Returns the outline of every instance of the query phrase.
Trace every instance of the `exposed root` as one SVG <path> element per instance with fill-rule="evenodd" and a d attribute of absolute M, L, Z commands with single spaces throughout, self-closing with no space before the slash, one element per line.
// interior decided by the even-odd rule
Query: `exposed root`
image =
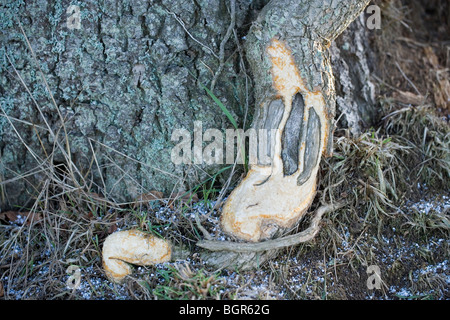
<path fill-rule="evenodd" d="M 265 251 L 284 248 L 285 247 L 294 246 L 313 239 L 320 229 L 320 222 L 323 215 L 337 210 L 343 207 L 344 203 L 337 203 L 320 206 L 317 210 L 314 217 L 309 227 L 305 231 L 288 236 L 266 241 L 253 243 L 242 243 L 230 241 L 224 241 L 204 240 L 197 242 L 197 246 L 212 251 L 228 251 L 244 253 Z"/>

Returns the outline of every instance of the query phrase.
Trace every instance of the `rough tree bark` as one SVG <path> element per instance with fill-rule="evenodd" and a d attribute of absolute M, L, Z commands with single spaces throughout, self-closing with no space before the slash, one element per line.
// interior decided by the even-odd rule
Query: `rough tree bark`
<path fill-rule="evenodd" d="M 230 2 L 221 0 L 174 1 L 170 0 L 146 1 L 19 1 L 5 0 L 0 5 L 0 104 L 0 210 L 10 209 L 18 205 L 30 207 L 43 189 L 56 178 L 67 184 L 67 157 L 65 133 L 70 145 L 70 158 L 79 170 L 76 178 L 87 183 L 83 187 L 119 202 L 132 201 L 140 194 L 159 189 L 167 194 L 175 189 L 187 189 L 201 181 L 209 174 L 217 172 L 222 166 L 175 166 L 170 159 L 171 135 L 173 128 L 185 128 L 192 130 L 194 121 L 201 120 L 204 128 L 230 128 L 228 119 L 212 101 L 200 84 L 209 87 L 214 80 L 214 92 L 242 126 L 247 101 L 252 115 L 254 103 L 257 110 L 278 108 L 278 118 L 283 107 L 279 102 L 267 103 L 275 96 L 271 81 L 269 59 L 257 55 L 274 35 L 262 33 L 259 40 L 254 32 L 248 37 L 246 47 L 256 85 L 252 87 L 242 63 L 243 39 L 259 11 L 267 4 L 266 0 L 236 0 L 233 20 Z M 351 84 L 358 88 L 366 86 L 367 64 L 363 22 L 357 21 L 339 44 L 333 44 L 333 60 L 338 80 L 342 82 L 337 85 L 338 111 L 345 115 L 348 124 L 366 124 L 374 104 L 367 95 L 360 98 L 366 107 L 348 103 L 356 93 L 351 91 Z M 346 8 L 346 1 L 301 1 L 297 4 L 286 0 L 286 5 L 272 11 L 276 4 L 268 5 L 259 17 L 271 16 L 282 38 L 292 31 L 291 41 L 305 35 L 321 48 L 344 28 L 328 23 L 340 10 Z M 326 51 L 314 56 L 315 48 L 301 47 L 307 43 L 286 41 L 295 59 L 306 63 L 296 63 L 309 91 L 329 80 L 329 57 Z M 81 14 L 81 29 L 68 29 L 69 5 L 79 5 Z M 289 173 L 299 165 L 294 151 L 284 147 L 283 158 Z M 256 127 L 276 127 L 279 121 L 275 114 L 263 123 L 264 113 L 256 111 Z M 290 27 L 286 20 L 301 3 L 307 13 L 294 18 Z M 296 121 L 291 116 L 286 128 L 298 140 Z M 20 29 L 20 22 L 36 56 L 37 66 Z M 39 72 L 40 67 L 55 101 L 54 104 Z M 330 81 L 323 90 L 325 100 L 333 98 L 326 93 L 333 85 Z M 300 108 L 301 97 L 297 95 L 293 108 Z M 263 27 L 266 22 L 260 17 L 255 26 Z M 362 45 L 357 48 L 353 44 L 358 38 Z M 291 134 L 283 136 L 286 145 Z M 254 64 L 262 62 L 260 72 Z M 236 32 L 229 34 L 230 24 Z M 64 170 L 51 171 L 55 166 Z M 313 71 L 317 65 L 322 72 Z M 310 145 L 310 153 L 317 153 Z M 315 22 L 308 26 L 308 19 Z"/>
<path fill-rule="evenodd" d="M 0 104 L 0 208 L 4 210 L 20 205 L 31 207 L 47 183 L 52 184 L 56 177 L 69 188 L 57 192 L 65 192 L 76 189 L 76 185 L 65 177 L 68 166 L 65 143 L 64 123 L 70 146 L 71 160 L 80 172 L 75 178 L 87 189 L 118 203 L 132 201 L 139 195 L 154 190 L 163 191 L 167 197 L 172 191 L 186 190 L 202 181 L 222 167 L 218 165 L 174 165 L 171 160 L 171 150 L 175 143 L 171 141 L 172 130 L 184 128 L 192 132 L 194 120 L 202 121 L 203 128 L 229 128 L 229 121 L 207 94 L 201 84 L 208 87 L 217 73 L 214 92 L 228 108 L 236 119 L 244 119 L 246 76 L 239 64 L 241 58 L 238 53 L 234 33 L 225 39 L 231 22 L 229 2 L 216 0 L 184 1 L 167 0 L 73 1 L 7 1 L 0 3 Z M 261 1 L 237 1 L 235 9 L 234 30 L 240 32 L 262 6 Z M 67 11 L 71 5 L 78 5 L 80 10 L 80 29 L 71 29 L 66 25 L 73 12 Z M 20 29 L 20 22 L 37 57 L 36 64 Z M 54 105 L 41 77 L 38 64 L 42 70 L 56 103 Z M 27 92 L 18 75 L 22 77 L 31 94 Z M 59 176 L 55 177 L 52 170 L 56 166 Z M 55 146 L 55 136 L 61 147 Z M 63 119 L 58 116 L 58 107 Z"/>

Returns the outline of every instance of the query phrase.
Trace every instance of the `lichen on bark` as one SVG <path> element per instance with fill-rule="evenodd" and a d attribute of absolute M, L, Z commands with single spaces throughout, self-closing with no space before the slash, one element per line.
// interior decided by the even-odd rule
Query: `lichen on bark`
<path fill-rule="evenodd" d="M 2 57 L 0 61 L 2 89 L 1 101 L 3 109 L 10 118 L 29 122 L 13 121 L 25 144 L 43 159 L 54 151 L 52 163 L 63 164 L 66 160 L 61 152 L 53 149 L 51 138 L 44 128 L 43 120 L 6 58 L 7 54 L 39 105 L 55 133 L 62 125 L 19 28 L 20 23 L 28 38 L 65 122 L 73 161 L 93 181 L 92 190 L 119 202 L 130 201 L 140 194 L 155 189 L 168 193 L 179 188 L 187 189 L 200 182 L 219 166 L 202 166 L 197 170 L 191 166 L 175 166 L 170 159 L 171 133 L 176 128 L 185 128 L 192 132 L 194 120 L 202 120 L 204 128 L 229 128 L 227 119 L 199 84 L 209 85 L 212 79 L 211 70 L 216 70 L 219 64 L 216 53 L 230 21 L 226 2 L 194 1 L 83 1 L 67 1 L 58 2 L 32 1 L 6 1 L 2 3 L 1 27 Z M 0 130 L 2 137 L 0 144 L 0 176 L 2 181 L 10 181 L 19 175 L 39 167 L 5 118 L 0 117 Z M 246 95 L 240 91 L 245 80 L 239 69 L 238 56 L 233 54 L 224 66 L 214 92 L 224 102 L 237 120 L 243 118 L 242 102 L 238 98 Z M 46 174 L 38 173 L 2 185 L 5 197 L 1 198 L 0 207 L 4 209 L 20 204 L 30 204 L 30 198 Z M 79 6 L 81 15 L 81 29 L 69 29 L 66 24 L 68 16 L 66 11 L 70 4 Z M 242 0 L 236 8 L 236 29 L 242 28 L 252 4 Z M 144 70 L 137 82 L 133 72 L 139 64 Z M 228 41 L 226 48 L 227 57 L 236 46 L 234 41 Z M 101 168 L 92 167 L 94 155 Z M 210 51 L 199 45 L 193 38 L 209 47 Z M 38 135 L 30 124 L 35 124 Z"/>

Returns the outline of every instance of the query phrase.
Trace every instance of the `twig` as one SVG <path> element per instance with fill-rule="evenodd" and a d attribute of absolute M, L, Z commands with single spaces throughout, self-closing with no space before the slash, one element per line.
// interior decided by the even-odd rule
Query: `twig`
<path fill-rule="evenodd" d="M 236 17 L 235 12 L 235 0 L 231 0 L 230 3 L 230 11 L 231 21 L 226 33 L 220 44 L 219 55 L 219 65 L 218 70 L 217 70 L 211 83 L 211 89 L 209 90 L 213 91 L 218 78 L 222 71 L 224 67 L 225 46 L 229 39 L 233 31 L 235 24 Z"/>
<path fill-rule="evenodd" d="M 318 208 L 310 226 L 305 230 L 299 233 L 276 239 L 254 243 L 243 243 L 228 241 L 218 241 L 204 240 L 197 242 L 197 246 L 208 250 L 215 251 L 251 252 L 265 251 L 284 248 L 284 247 L 293 246 L 313 239 L 320 229 L 319 225 L 322 217 L 324 214 L 335 211 L 344 206 L 344 203 L 334 203 L 336 204 L 325 205 Z"/>
<path fill-rule="evenodd" d="M 241 69 L 245 76 L 245 108 L 243 120 L 242 125 L 243 128 L 246 128 L 247 118 L 249 106 L 249 94 L 248 83 L 250 78 L 246 70 L 244 59 L 244 53 L 239 41 L 236 31 L 236 29 L 233 29 L 233 34 L 236 45 L 239 53 L 240 65 Z M 230 175 L 228 179 L 225 183 L 221 191 L 220 192 L 215 205 L 208 214 L 210 216 L 214 210 L 218 209 L 218 204 L 222 203 L 222 199 L 223 199 L 226 193 L 231 182 L 231 179 L 234 174 L 237 162 L 237 158 L 236 158 L 233 165 Z"/>
<path fill-rule="evenodd" d="M 196 224 L 199 229 L 203 234 L 206 239 L 208 240 L 212 240 L 213 238 L 209 233 L 201 224 L 198 212 L 195 212 L 195 218 Z"/>
<path fill-rule="evenodd" d="M 193 36 L 192 35 L 187 29 L 185 26 L 184 22 L 179 18 L 178 18 L 176 14 L 166 9 L 167 13 L 168 13 L 173 16 L 176 20 L 181 26 L 184 30 L 190 37 L 193 40 L 209 51 L 210 51 L 212 55 L 218 59 L 219 59 L 219 56 L 210 48 L 202 43 Z"/>
<path fill-rule="evenodd" d="M 406 75 L 401 68 L 397 62 L 395 62 L 397 67 L 403 76 L 410 84 L 415 90 L 418 94 L 418 95 L 423 96 L 421 93 L 414 84 Z"/>

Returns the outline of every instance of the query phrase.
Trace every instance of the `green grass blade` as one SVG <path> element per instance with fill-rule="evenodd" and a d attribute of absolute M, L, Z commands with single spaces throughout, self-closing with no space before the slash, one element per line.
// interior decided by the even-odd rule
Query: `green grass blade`
<path fill-rule="evenodd" d="M 202 84 L 200 83 L 203 88 L 205 89 L 208 94 L 213 100 L 222 110 L 229 120 L 236 130 L 237 128 L 238 130 L 238 126 L 236 121 L 232 115 L 223 103 L 216 97 L 214 93 Z"/>

